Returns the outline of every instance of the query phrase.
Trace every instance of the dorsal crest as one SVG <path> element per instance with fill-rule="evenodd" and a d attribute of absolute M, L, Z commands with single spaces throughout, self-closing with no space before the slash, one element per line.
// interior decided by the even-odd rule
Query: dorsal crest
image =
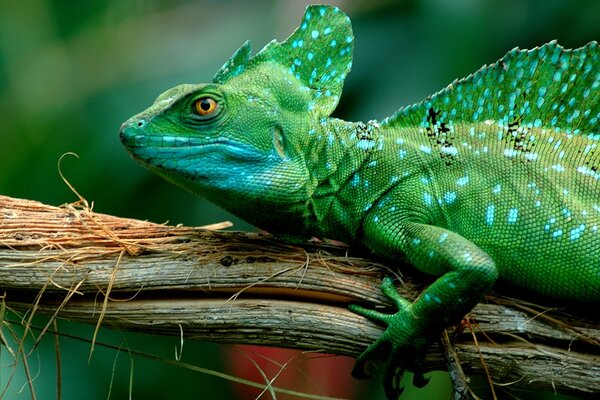
<path fill-rule="evenodd" d="M 272 41 L 253 57 L 249 57 L 251 43 L 247 42 L 224 64 L 212 80 L 216 83 L 224 83 L 243 74 L 251 74 L 254 69 L 266 63 L 278 65 L 281 72 L 296 79 L 289 80 L 301 90 L 309 92 L 311 100 L 307 103 L 307 110 L 316 112 L 322 116 L 328 116 L 337 106 L 345 78 L 352 66 L 353 46 L 354 39 L 349 18 L 336 7 L 321 5 L 307 7 L 300 26 L 283 42 Z"/>
<path fill-rule="evenodd" d="M 529 50 L 513 49 L 497 62 L 483 68 L 466 78 L 457 80 L 444 89 L 421 102 L 401 109 L 395 114 L 382 122 L 383 126 L 419 126 L 425 129 L 435 124 L 437 129 L 459 123 L 495 122 L 509 130 L 516 126 L 533 127 L 557 130 L 566 134 L 585 134 L 596 140 L 600 140 L 600 75 L 600 54 L 597 42 L 591 42 L 579 49 L 566 49 L 553 41 L 540 47 Z"/>

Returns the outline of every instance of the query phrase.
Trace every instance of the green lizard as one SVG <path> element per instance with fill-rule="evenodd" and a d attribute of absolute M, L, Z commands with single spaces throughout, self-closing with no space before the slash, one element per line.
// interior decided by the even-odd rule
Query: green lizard
<path fill-rule="evenodd" d="M 349 122 L 329 117 L 338 102 L 345 78 L 351 67 L 354 41 L 349 18 L 334 6 L 308 6 L 300 26 L 284 43 L 272 42 L 251 58 L 247 41 L 217 73 L 210 84 L 180 85 L 161 94 L 151 107 L 122 124 L 120 138 L 134 158 L 159 175 L 219 205 L 259 227 L 286 238 L 326 237 L 359 246 L 392 261 L 407 260 L 423 272 L 439 276 L 412 304 L 398 295 L 390 279 L 384 279 L 382 290 L 398 307 L 397 313 L 388 315 L 351 305 L 353 311 L 388 326 L 380 338 L 358 357 L 353 374 L 361 378 L 365 362 L 380 344 L 392 346 L 384 381 L 387 397 L 396 395 L 395 379 L 405 368 L 416 372 L 415 384 L 425 384 L 419 368 L 427 349 L 445 327 L 459 322 L 499 279 L 563 302 L 600 304 L 600 68 L 598 45 L 595 41 L 573 51 L 552 42 L 529 51 L 513 50 L 496 62 L 379 122 Z"/>

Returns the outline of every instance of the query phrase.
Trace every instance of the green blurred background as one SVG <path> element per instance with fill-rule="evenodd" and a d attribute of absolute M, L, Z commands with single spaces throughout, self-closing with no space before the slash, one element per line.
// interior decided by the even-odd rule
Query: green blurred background
<path fill-rule="evenodd" d="M 198 225 L 232 219 L 237 229 L 253 229 L 217 208 L 167 183 L 140 167 L 128 156 L 118 140 L 118 125 L 149 105 L 159 93 L 177 84 L 210 81 L 214 73 L 247 38 L 251 40 L 256 51 L 274 37 L 282 41 L 298 24 L 308 1 L 255 0 L 251 1 L 131 0 L 118 1 L 0 0 L 0 194 L 37 200 L 56 205 L 77 200 L 57 174 L 58 158 L 65 152 L 77 152 L 79 159 L 65 158 L 61 165 L 64 174 L 83 196 L 94 203 L 94 211 L 154 221 Z M 399 106 L 414 102 L 495 60 L 513 47 L 530 48 L 556 38 L 565 47 L 578 47 L 589 41 L 600 39 L 600 1 L 548 0 L 507 1 L 445 0 L 349 0 L 325 2 L 338 5 L 352 17 L 356 40 L 355 61 L 335 116 L 353 120 L 381 119 L 393 113 Z M 111 399 L 127 398 L 131 367 L 126 346 L 172 357 L 179 339 L 129 335 L 103 329 L 99 339 L 124 346 L 122 351 L 98 348 L 88 363 L 89 345 L 61 338 L 64 399 L 106 399 L 111 389 Z M 240 397 L 225 381 L 135 357 L 133 373 L 133 398 L 174 399 L 219 399 Z M 49 335 L 30 359 L 37 399 L 56 399 L 54 341 Z M 225 372 L 234 360 L 228 347 L 186 342 L 183 360 Z M 32 398 L 19 366 L 4 398 Z M 415 391 L 415 398 L 448 398 L 447 378 L 441 376 L 427 391 Z M 352 380 L 340 380 L 359 398 L 367 396 L 380 399 L 379 383 L 354 390 Z M 12 369 L 6 350 L 1 352 L 0 391 L 6 386 Z M 92 328 L 61 322 L 60 330 L 91 338 Z M 339 373 L 346 377 L 352 364 L 340 360 Z"/>

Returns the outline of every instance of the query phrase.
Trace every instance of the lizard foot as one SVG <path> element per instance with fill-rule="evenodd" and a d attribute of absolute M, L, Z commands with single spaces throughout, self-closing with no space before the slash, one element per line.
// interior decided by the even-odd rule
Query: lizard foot
<path fill-rule="evenodd" d="M 394 303 L 398 310 L 395 314 L 386 314 L 364 308 L 353 304 L 349 307 L 351 311 L 388 326 L 380 337 L 358 356 L 352 375 L 358 379 L 364 379 L 369 377 L 364 370 L 365 364 L 380 347 L 385 346 L 390 349 L 384 376 L 384 387 L 387 399 L 396 399 L 404 390 L 398 385 L 406 369 L 414 373 L 413 384 L 417 387 L 424 387 L 430 381 L 423 376 L 421 368 L 428 348 L 433 340 L 425 322 L 414 317 L 411 309 L 412 303 L 404 299 L 397 293 L 391 278 L 385 277 L 381 286 L 382 293 Z"/>

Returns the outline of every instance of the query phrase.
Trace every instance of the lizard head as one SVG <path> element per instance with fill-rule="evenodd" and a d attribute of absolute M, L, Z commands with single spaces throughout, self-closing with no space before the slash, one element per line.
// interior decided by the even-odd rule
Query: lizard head
<path fill-rule="evenodd" d="M 150 108 L 124 122 L 120 132 L 122 142 L 136 160 L 168 180 L 221 205 L 253 223 L 252 209 L 256 204 L 283 205 L 293 208 L 294 203 L 305 206 L 311 191 L 310 167 L 306 161 L 313 137 L 308 134 L 330 115 L 337 105 L 345 77 L 351 66 L 353 38 L 348 17 L 336 8 L 327 6 L 308 6 L 300 27 L 284 42 L 273 41 L 251 58 L 250 42 L 243 44 L 217 73 L 210 84 L 180 85 L 161 94 Z"/>

